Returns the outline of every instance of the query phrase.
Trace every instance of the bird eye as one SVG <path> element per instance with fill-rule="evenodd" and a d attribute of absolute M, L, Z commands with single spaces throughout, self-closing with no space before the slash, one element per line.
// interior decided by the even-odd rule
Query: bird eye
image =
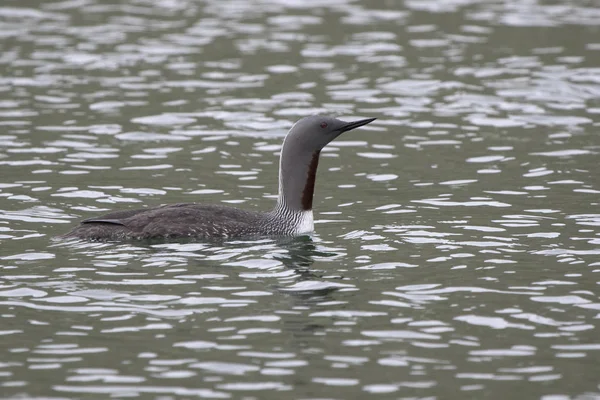
<path fill-rule="evenodd" d="M 321 128 L 325 128 L 329 125 L 325 122 L 323 122 L 320 124 Z"/>

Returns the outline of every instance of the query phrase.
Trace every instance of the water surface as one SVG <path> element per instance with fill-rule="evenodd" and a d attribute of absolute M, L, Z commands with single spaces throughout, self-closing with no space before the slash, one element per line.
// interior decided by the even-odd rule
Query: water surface
<path fill-rule="evenodd" d="M 566 5 L 541 1 L 415 1 L 374 3 L 366 1 L 93 1 L 7 1 L 0 4 L 0 345 L 0 396 L 7 398 L 258 398 L 262 399 L 463 398 L 600 398 L 599 338 L 600 227 L 598 166 L 600 113 L 600 9 L 590 0 Z M 195 200 L 266 210 L 274 205 L 279 147 L 288 128 L 299 118 L 316 112 L 348 118 L 377 117 L 377 122 L 342 136 L 323 151 L 315 194 L 316 235 L 292 239 L 218 242 L 116 243 L 60 242 L 52 238 L 69 230 L 78 221 L 110 210 Z"/>

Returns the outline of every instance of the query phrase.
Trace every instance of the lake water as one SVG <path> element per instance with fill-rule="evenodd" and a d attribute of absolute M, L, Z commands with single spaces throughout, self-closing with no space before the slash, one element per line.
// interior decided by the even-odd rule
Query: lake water
<path fill-rule="evenodd" d="M 597 1 L 557 2 L 537 0 L 278 1 L 104 0 L 25 1 L 3 0 L 0 13 L 0 398 L 256 399 L 539 398 L 551 400 L 600 398 L 600 180 L 598 171 L 600 146 L 600 12 Z M 278 150 L 288 128 L 299 118 L 316 112 L 348 119 L 378 117 L 376 122 L 340 137 L 323 151 L 315 192 L 316 233 L 311 237 L 259 241 L 140 243 L 96 243 L 54 241 L 81 220 L 110 210 L 194 201 L 269 210 L 277 193 Z"/>

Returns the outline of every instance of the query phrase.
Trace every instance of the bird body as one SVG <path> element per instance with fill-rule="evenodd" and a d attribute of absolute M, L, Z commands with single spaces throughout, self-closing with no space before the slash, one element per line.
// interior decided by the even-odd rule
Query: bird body
<path fill-rule="evenodd" d="M 78 227 L 64 236 L 92 240 L 108 240 L 115 241 L 131 239 L 145 239 L 191 237 L 206 238 L 217 237 L 222 238 L 237 237 L 295 235 L 310 233 L 314 230 L 312 211 L 304 211 L 286 219 L 282 219 L 272 212 L 265 213 L 218 205 L 191 203 L 177 203 L 152 208 L 121 211 L 107 214 L 101 217 L 86 219 Z"/>
<path fill-rule="evenodd" d="M 306 234 L 314 230 L 312 206 L 317 168 L 321 149 L 342 133 L 366 124 L 372 122 L 374 118 L 349 123 L 331 117 L 313 116 L 303 118 L 291 128 L 284 141 L 281 152 L 279 170 L 279 195 L 275 208 L 268 212 L 257 212 L 219 205 L 210 205 L 194 203 L 182 203 L 165 205 L 152 208 L 118 211 L 101 216 L 87 219 L 62 237 L 92 240 L 103 240 L 118 241 L 122 240 L 190 237 L 199 239 L 262 236 L 284 236 Z"/>

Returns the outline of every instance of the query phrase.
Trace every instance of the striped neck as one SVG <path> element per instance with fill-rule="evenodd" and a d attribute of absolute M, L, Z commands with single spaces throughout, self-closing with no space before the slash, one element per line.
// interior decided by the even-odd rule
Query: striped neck
<path fill-rule="evenodd" d="M 273 217 L 272 222 L 276 224 L 278 229 L 286 233 L 293 234 L 302 234 L 314 232 L 314 225 L 313 212 L 312 210 L 300 211 L 293 211 L 278 202 L 274 210 L 270 213 Z"/>
<path fill-rule="evenodd" d="M 303 146 L 288 135 L 284 141 L 281 152 L 279 167 L 279 190 L 277 203 L 273 211 L 274 216 L 291 226 L 295 233 L 305 233 L 314 231 L 313 214 L 313 197 L 320 152 L 313 150 L 306 151 Z"/>

